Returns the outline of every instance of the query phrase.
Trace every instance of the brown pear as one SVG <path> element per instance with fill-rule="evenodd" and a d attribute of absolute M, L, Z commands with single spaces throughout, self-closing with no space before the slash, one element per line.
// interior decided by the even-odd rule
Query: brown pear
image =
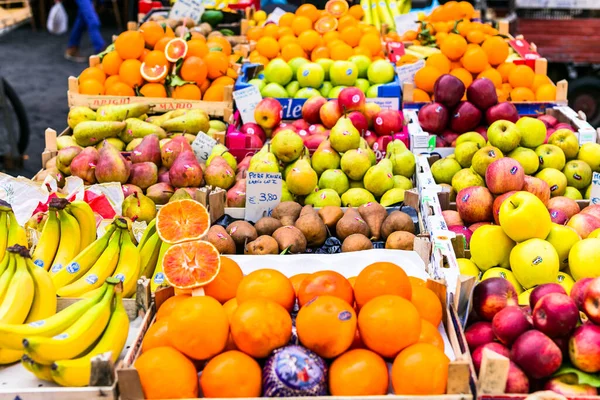
<path fill-rule="evenodd" d="M 350 206 L 342 218 L 337 222 L 336 227 L 336 233 L 338 238 L 343 241 L 349 236 L 354 233 L 358 233 L 362 234 L 367 237 L 370 237 L 370 231 L 369 227 L 364 219 L 360 215 L 356 209 Z"/>
<path fill-rule="evenodd" d="M 230 224 L 229 224 L 226 230 L 227 232 L 232 238 L 235 243 L 238 250 L 242 253 L 246 244 L 256 239 L 258 235 L 256 229 L 249 223 L 245 221 L 236 221 Z"/>
<path fill-rule="evenodd" d="M 133 184 L 139 187 L 144 190 L 153 185 L 157 183 L 158 176 L 157 165 L 151 162 L 141 162 L 136 164 L 132 164 L 129 179 L 129 183 Z"/>
<path fill-rule="evenodd" d="M 278 204 L 273 210 L 271 216 L 279 220 L 282 224 L 284 226 L 294 225 L 295 222 L 298 218 L 302 209 L 301 205 L 293 201 L 286 201 Z"/>
<path fill-rule="evenodd" d="M 374 202 L 368 202 L 358 207 L 358 211 L 369 227 L 371 232 L 371 239 L 375 240 L 379 240 L 380 236 L 381 227 L 384 221 L 388 215 L 386 209 L 378 203 Z"/>
<path fill-rule="evenodd" d="M 227 191 L 226 200 L 227 198 L 227 207 L 234 207 L 241 208 L 245 207 L 246 199 L 246 179 L 241 179 Z"/>
<path fill-rule="evenodd" d="M 149 187 L 146 191 L 146 195 L 150 198 L 158 205 L 162 205 L 167 204 L 169 200 L 173 195 L 175 190 L 170 184 L 161 182 L 153 185 Z"/>
<path fill-rule="evenodd" d="M 306 251 L 307 243 L 306 239 L 300 230 L 298 230 L 295 226 L 289 225 L 280 228 L 275 231 L 272 236 L 277 242 L 279 246 L 279 251 L 281 252 L 287 249 L 287 252 L 292 254 L 305 253 Z"/>
<path fill-rule="evenodd" d="M 161 147 L 161 157 L 162 165 L 167 168 L 171 167 L 181 152 L 186 151 L 186 150 L 193 151 L 190 145 L 187 141 L 184 136 L 176 136 Z"/>
<path fill-rule="evenodd" d="M 264 217 L 256 222 L 255 227 L 259 236 L 265 235 L 272 236 L 273 232 L 283 226 L 279 220 L 272 217 Z"/>
<path fill-rule="evenodd" d="M 327 238 L 327 227 L 319 217 L 317 213 L 311 205 L 307 205 L 302 208 L 299 218 L 295 222 L 294 226 L 302 232 L 306 239 L 308 247 L 317 247 L 322 245 Z"/>
<path fill-rule="evenodd" d="M 384 221 L 381 227 L 381 237 L 385 240 L 387 240 L 388 236 L 397 231 L 404 231 L 409 232 L 414 234 L 415 230 L 414 223 L 409 215 L 401 211 L 395 211 L 390 214 L 387 217 Z"/>
<path fill-rule="evenodd" d="M 406 250 L 412 251 L 414 246 L 415 235 L 409 232 L 403 231 L 397 231 L 390 234 L 387 238 L 385 245 L 385 249 Z"/>
<path fill-rule="evenodd" d="M 373 244 L 370 239 L 359 233 L 349 235 L 343 242 L 342 245 L 342 252 L 349 252 L 365 250 L 373 249 Z"/>
<path fill-rule="evenodd" d="M 325 206 L 320 209 L 318 213 L 319 216 L 325 224 L 330 230 L 334 229 L 337 223 L 344 215 L 343 210 L 338 206 Z"/>
<path fill-rule="evenodd" d="M 235 243 L 231 237 L 227 232 L 223 226 L 219 225 L 213 225 L 209 230 L 207 236 L 207 241 L 214 245 L 216 247 L 220 254 L 236 254 L 236 247 Z"/>
<path fill-rule="evenodd" d="M 124 184 L 128 181 L 130 173 L 130 164 L 115 147 L 105 142 L 99 152 L 98 161 L 96 165 L 95 172 L 96 179 L 98 183 L 117 182 Z"/>
<path fill-rule="evenodd" d="M 265 235 L 261 235 L 255 240 L 247 244 L 245 249 L 244 254 L 252 255 L 256 255 L 279 254 L 279 246 L 277 242 L 273 237 Z"/>
<path fill-rule="evenodd" d="M 144 137 L 138 145 L 133 149 L 130 156 L 132 163 L 151 162 L 159 166 L 161 165 L 161 154 L 159 142 L 159 139 L 157 135 L 152 134 Z"/>

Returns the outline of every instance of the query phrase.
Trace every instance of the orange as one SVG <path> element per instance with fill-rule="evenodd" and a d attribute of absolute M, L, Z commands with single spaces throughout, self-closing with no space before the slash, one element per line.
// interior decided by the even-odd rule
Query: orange
<path fill-rule="evenodd" d="M 250 273 L 243 278 L 238 287 L 236 297 L 239 304 L 243 304 L 244 302 L 255 299 L 265 299 L 273 301 L 279 304 L 287 310 L 292 311 L 295 301 L 295 294 L 294 289 L 289 279 L 279 271 L 272 269 L 261 269 Z"/>
<path fill-rule="evenodd" d="M 331 48 L 330 51 L 330 56 L 332 60 L 346 60 L 355 54 L 353 49 L 348 44 L 344 43 L 339 43 Z"/>
<path fill-rule="evenodd" d="M 176 307 L 169 318 L 169 330 L 171 345 L 189 357 L 198 360 L 207 360 L 220 353 L 225 347 L 229 333 L 229 323 L 227 315 L 221 304 L 216 300 L 208 296 L 188 297 Z"/>
<path fill-rule="evenodd" d="M 207 44 L 203 40 L 199 39 L 193 39 L 187 42 L 188 48 L 187 55 L 186 53 L 186 58 L 194 57 L 198 57 L 202 58 L 208 54 L 209 50 Z"/>
<path fill-rule="evenodd" d="M 412 294 L 411 301 L 418 311 L 422 319 L 425 319 L 437 327 L 441 323 L 442 317 L 442 305 L 436 294 L 431 290 L 425 287 L 419 286 L 415 287 L 412 287 Z"/>
<path fill-rule="evenodd" d="M 416 87 L 425 91 L 429 93 L 433 93 L 434 86 L 436 81 L 442 74 L 438 69 L 430 66 L 425 66 L 416 72 L 414 79 L 415 85 Z"/>
<path fill-rule="evenodd" d="M 495 66 L 505 62 L 509 54 L 509 45 L 502 37 L 498 36 L 492 36 L 484 41 L 482 45 L 481 44 L 482 49 L 487 55 L 490 64 Z"/>
<path fill-rule="evenodd" d="M 80 82 L 79 87 L 79 93 L 89 95 L 103 95 L 105 91 L 104 85 L 98 81 L 90 79 Z"/>
<path fill-rule="evenodd" d="M 451 71 L 456 69 L 458 68 L 462 68 L 462 64 L 460 60 L 456 61 L 451 61 Z"/>
<path fill-rule="evenodd" d="M 480 44 L 485 40 L 485 36 L 483 32 L 478 30 L 472 30 L 466 35 L 467 40 L 469 43 Z"/>
<path fill-rule="evenodd" d="M 112 96 L 134 96 L 136 95 L 133 88 L 119 80 L 118 82 L 115 82 L 109 86 L 106 87 L 105 94 Z"/>
<path fill-rule="evenodd" d="M 466 37 L 470 33 L 472 29 L 471 26 L 471 22 L 466 20 L 461 20 L 457 25 L 456 29 L 461 36 Z"/>
<path fill-rule="evenodd" d="M 164 51 L 167 45 L 172 39 L 173 38 L 169 37 L 166 36 L 162 38 L 155 44 L 154 49 L 155 50 Z"/>
<path fill-rule="evenodd" d="M 163 319 L 167 317 L 172 314 L 172 312 L 176 309 L 179 304 L 191 296 L 187 295 L 175 295 L 166 300 L 164 303 L 162 303 L 156 314 L 156 320 L 158 321 Z"/>
<path fill-rule="evenodd" d="M 356 313 L 350 304 L 340 298 L 328 295 L 322 295 L 305 305 L 301 307 L 296 319 L 296 326 L 298 337 L 302 345 L 324 358 L 333 358 L 345 352 L 352 344 L 354 340 L 357 324 Z"/>
<path fill-rule="evenodd" d="M 147 21 L 140 26 L 139 31 L 141 32 L 145 42 L 148 46 L 152 48 L 159 40 L 165 36 L 165 31 L 159 23 L 155 21 Z"/>
<path fill-rule="evenodd" d="M 100 68 L 96 67 L 88 67 L 82 71 L 79 77 L 79 82 L 81 82 L 87 80 L 94 80 L 102 84 L 104 84 L 104 83 L 106 79 L 106 75 L 104 71 Z"/>
<path fill-rule="evenodd" d="M 487 54 L 480 48 L 478 47 L 476 48 L 472 48 L 467 50 L 462 58 L 463 67 L 467 70 L 472 73 L 477 74 L 485 70 L 488 64 Z"/>
<path fill-rule="evenodd" d="M 334 271 L 325 270 L 317 272 L 311 274 L 303 280 L 298 291 L 298 302 L 300 307 L 305 305 L 316 297 L 325 295 L 329 295 L 340 298 L 350 304 L 354 304 L 354 296 L 352 286 L 344 276 Z"/>
<path fill-rule="evenodd" d="M 426 62 L 426 66 L 435 67 L 440 73 L 445 74 L 449 73 L 451 64 L 450 60 L 443 54 L 437 53 L 438 54 L 433 54 L 427 58 Z"/>
<path fill-rule="evenodd" d="M 300 45 L 296 43 L 290 43 L 282 46 L 281 57 L 283 60 L 288 61 L 294 58 L 300 57 L 303 58 L 307 57 L 306 53 Z"/>
<path fill-rule="evenodd" d="M 556 99 L 556 87 L 551 83 L 547 83 L 540 86 L 535 93 L 536 99 L 538 101 L 548 101 L 548 102 L 557 100 Z"/>
<path fill-rule="evenodd" d="M 166 346 L 170 346 L 170 342 L 168 330 L 168 319 L 164 319 L 160 321 L 157 321 L 149 328 L 144 336 L 141 349 L 142 353 L 154 348 Z"/>
<path fill-rule="evenodd" d="M 291 27 L 295 35 L 298 36 L 303 32 L 309 30 L 313 28 L 313 23 L 311 19 L 305 16 L 296 16 L 292 22 Z"/>
<path fill-rule="evenodd" d="M 405 32 L 402 37 L 402 41 L 411 41 L 417 39 L 418 34 L 419 33 L 414 30 L 409 30 Z"/>
<path fill-rule="evenodd" d="M 330 58 L 330 53 L 328 48 L 324 46 L 322 46 L 315 48 L 311 53 L 311 60 L 314 61 L 324 58 L 326 59 Z M 370 52 L 369 55 L 370 57 Z"/>
<path fill-rule="evenodd" d="M 154 65 L 163 66 L 168 66 L 169 64 L 168 60 L 166 58 L 165 54 L 161 51 L 153 50 L 148 53 L 145 58 L 144 61 L 145 64 L 151 66 L 156 66 Z"/>
<path fill-rule="evenodd" d="M 208 68 L 206 64 L 203 59 L 199 57 L 194 56 L 185 59 L 183 63 L 179 72 L 182 79 L 189 82 L 194 82 L 199 85 L 200 85 L 206 80 L 208 72 Z"/>
<path fill-rule="evenodd" d="M 147 83 L 140 88 L 140 92 L 144 97 L 155 98 L 166 98 L 167 94 L 166 90 L 163 84 L 159 83 Z"/>
<path fill-rule="evenodd" d="M 392 367 L 391 378 L 395 395 L 445 395 L 448 373 L 449 360 L 443 351 L 431 344 L 425 343 L 417 343 L 403 350 L 395 359 Z"/>
<path fill-rule="evenodd" d="M 207 79 L 199 88 L 200 92 L 204 93 L 208 90 L 211 85 L 211 82 Z M 194 85 L 192 85 L 196 87 L 197 88 L 199 87 L 195 85 Z M 198 95 L 201 96 L 201 93 Z"/>
<path fill-rule="evenodd" d="M 363 269 L 356 278 L 354 289 L 355 299 L 358 307 L 360 308 L 370 300 L 378 296 L 391 294 L 410 299 L 412 292 L 410 282 L 406 274 L 402 268 L 395 264 L 387 262 L 376 262 Z"/>
<path fill-rule="evenodd" d="M 295 14 L 288 12 L 285 13 L 285 14 L 280 17 L 278 24 L 281 27 L 291 27 L 291 25 L 295 18 Z"/>
<path fill-rule="evenodd" d="M 249 397 L 260 397 L 262 384 L 262 370 L 258 363 L 252 358 L 241 352 L 233 350 L 225 352 L 210 360 L 203 369 L 200 379 L 200 387 L 205 398 L 226 398 Z"/>
<path fill-rule="evenodd" d="M 510 72 L 508 81 L 513 88 L 522 87 L 529 88 L 533 85 L 535 74 L 533 70 L 529 66 L 525 65 L 518 65 Z"/>
<path fill-rule="evenodd" d="M 473 16 L 475 11 L 473 5 L 467 1 L 459 1 L 459 6 L 462 12 L 462 17 L 467 19 L 471 19 Z"/>
<path fill-rule="evenodd" d="M 478 75 L 477 78 L 486 78 L 492 81 L 497 89 L 501 89 L 502 85 L 502 78 L 501 74 L 495 69 L 491 68 L 485 70 Z"/>
<path fill-rule="evenodd" d="M 229 323 L 231 324 L 231 320 L 234 313 L 238 306 L 237 299 L 233 298 L 222 305 L 227 315 Z M 224 351 L 233 350 L 238 350 L 230 331 L 228 338 L 226 346 Z"/>
<path fill-rule="evenodd" d="M 227 37 L 219 36 L 214 36 L 210 38 L 209 38 L 206 43 L 208 48 L 212 48 L 214 47 L 210 45 L 212 44 L 217 44 L 216 48 L 220 48 L 222 52 L 226 54 L 227 55 L 231 55 L 232 51 L 232 47 L 230 43 L 226 38 Z"/>
<path fill-rule="evenodd" d="M 113 84 L 121 82 L 120 77 L 119 75 L 108 76 L 104 84 L 105 88 L 108 90 Z"/>
<path fill-rule="evenodd" d="M 125 83 L 131 87 L 141 86 L 143 83 L 143 79 L 140 71 L 141 63 L 139 60 L 133 59 L 127 59 L 120 65 L 119 73 L 121 81 Z"/>
<path fill-rule="evenodd" d="M 181 353 L 170 347 L 159 347 L 150 350 L 142 354 L 135 362 L 134 366 L 138 373 L 144 396 L 147 399 L 161 399 L 194 398 L 198 397 L 198 381 L 196 369 L 193 363 Z"/>
<path fill-rule="evenodd" d="M 421 319 L 421 330 L 418 343 L 428 343 L 433 345 L 443 351 L 444 349 L 444 343 L 443 338 L 436 326 L 424 319 Z"/>
<path fill-rule="evenodd" d="M 169 71 L 167 66 L 164 65 L 148 64 L 142 63 L 140 72 L 143 79 L 148 82 L 163 82 L 167 76 Z"/>
<path fill-rule="evenodd" d="M 277 39 L 279 38 L 278 34 L 279 28 L 277 25 L 273 24 L 269 24 L 263 27 L 263 37 L 271 37 Z"/>
<path fill-rule="evenodd" d="M 348 281 L 351 285 L 353 289 L 354 287 L 354 285 L 356 280 L 356 276 L 354 276 L 349 278 L 348 277 Z"/>
<path fill-rule="evenodd" d="M 271 37 L 263 37 L 257 41 L 256 48 L 261 55 L 266 57 L 270 59 L 275 58 L 279 54 L 280 48 L 277 40 Z"/>
<path fill-rule="evenodd" d="M 221 255 L 221 268 L 215 279 L 204 287 L 205 294 L 214 298 L 222 304 L 230 300 L 235 298 L 238 286 L 244 276 L 238 264 L 230 258 Z"/>
<path fill-rule="evenodd" d="M 292 322 L 291 317 L 287 310 L 274 301 L 258 298 L 257 298 L 240 303 L 234 312 L 231 319 L 231 334 L 236 345 L 240 350 L 249 355 L 256 358 L 263 358 L 267 356 L 274 350 L 287 344 L 291 338 L 292 330 Z"/>
<path fill-rule="evenodd" d="M 280 39 L 285 36 L 287 36 L 294 37 L 294 33 L 291 27 L 281 27 L 278 29 L 277 36 Z"/>
<path fill-rule="evenodd" d="M 461 36 L 457 34 L 452 33 L 447 36 L 443 42 L 440 47 L 441 52 L 445 55 L 451 60 L 457 60 L 461 58 L 465 52 L 467 48 L 467 43 L 465 39 Z"/>
<path fill-rule="evenodd" d="M 172 97 L 175 99 L 196 100 L 201 100 L 201 90 L 197 85 L 193 84 L 186 84 L 179 86 L 175 87 Z"/>
<path fill-rule="evenodd" d="M 437 45 L 440 46 L 447 37 L 448 35 L 448 33 L 442 32 L 438 32 L 440 33 L 436 33 L 435 37 Z"/>
<path fill-rule="evenodd" d="M 222 85 L 211 85 L 203 94 L 202 99 L 205 101 L 210 101 L 215 102 L 220 101 L 224 101 L 224 86 Z"/>
<path fill-rule="evenodd" d="M 259 55 L 258 55 L 254 57 L 249 57 L 249 61 L 253 63 L 261 64 L 265 66 L 269 63 L 269 59 L 263 56 Z"/>
<path fill-rule="evenodd" d="M 350 7 L 348 11 L 348 14 L 354 17 L 355 19 L 360 21 L 364 16 L 365 14 L 361 6 L 357 4 Z"/>
<path fill-rule="evenodd" d="M 212 86 L 218 85 L 225 86 L 229 86 L 234 85 L 235 81 L 236 80 L 228 76 L 223 76 L 216 79 L 212 82 Z"/>
<path fill-rule="evenodd" d="M 253 27 L 249 28 L 247 33 L 247 37 L 249 41 L 256 41 L 262 37 L 263 35 L 263 28 L 259 27 Z"/>
<path fill-rule="evenodd" d="M 458 68 L 451 71 L 450 74 L 456 77 L 462 81 L 465 86 L 465 89 L 469 87 L 473 80 L 472 74 L 470 72 L 463 68 Z"/>
<path fill-rule="evenodd" d="M 417 88 L 415 88 L 413 94 L 413 101 L 416 102 L 430 102 L 431 98 L 428 93 L 421 89 Z"/>
<path fill-rule="evenodd" d="M 359 46 L 358 46 L 354 48 L 354 54 L 357 55 L 364 55 L 370 58 L 372 57 L 371 51 L 367 48 Z"/>
<path fill-rule="evenodd" d="M 370 50 L 372 56 L 376 55 L 382 50 L 382 46 L 381 41 L 379 35 L 371 33 L 363 35 L 359 42 L 359 46 L 366 48 Z"/>
<path fill-rule="evenodd" d="M 358 23 L 355 18 L 350 15 L 345 15 L 338 19 L 338 28 L 337 26 L 338 31 L 342 32 L 345 28 L 350 27 L 357 27 Z"/>
<path fill-rule="evenodd" d="M 537 92 L 537 89 L 541 86 L 545 84 L 551 84 L 552 82 L 548 76 L 541 74 L 536 74 L 535 73 L 533 82 L 531 88 L 534 92 Z"/>
<path fill-rule="evenodd" d="M 135 59 L 139 58 L 142 54 L 144 50 L 145 42 L 144 38 L 141 32 L 137 31 L 125 31 L 120 34 L 117 38 L 114 43 L 115 49 L 120 57 L 125 60 L 130 59 Z"/>
<path fill-rule="evenodd" d="M 535 99 L 535 94 L 531 89 L 524 87 L 518 87 L 513 89 L 510 93 L 510 95 L 511 101 L 515 102 L 534 101 Z"/>
<path fill-rule="evenodd" d="M 332 396 L 365 396 L 386 395 L 388 388 L 388 369 L 386 363 L 380 356 L 373 352 L 365 349 L 354 349 L 343 354 L 332 363 L 329 370 L 329 388 Z"/>
<path fill-rule="evenodd" d="M 210 226 L 210 217 L 205 207 L 201 203 L 188 199 L 184 199 L 165 204 L 158 212 L 156 218 L 156 230 L 159 236 L 162 241 L 171 244 L 180 243 L 185 241 L 196 240 L 202 237 L 207 233 Z"/>
<path fill-rule="evenodd" d="M 301 285 L 304 279 L 310 275 L 311 274 L 305 273 L 301 273 L 293 276 L 289 278 L 290 282 L 291 282 L 294 289 L 294 291 L 297 297 Z"/>
<path fill-rule="evenodd" d="M 208 68 L 208 75 L 207 75 L 209 79 L 216 79 L 226 74 L 229 66 L 229 60 L 227 56 L 223 53 L 219 52 L 209 52 L 203 59 L 206 64 Z"/>
<path fill-rule="evenodd" d="M 316 21 L 320 16 L 320 15 L 319 11 L 315 5 L 309 3 L 305 3 L 298 7 L 298 8 L 295 13 L 298 16 L 304 16 L 309 18 L 312 22 L 316 22 Z"/>
<path fill-rule="evenodd" d="M 317 32 L 313 30 L 308 30 L 301 33 L 298 37 L 298 42 L 305 51 L 308 52 L 312 51 L 320 42 L 321 38 Z"/>
<path fill-rule="evenodd" d="M 326 3 L 325 8 L 325 10 L 330 14 L 335 17 L 339 18 L 343 16 L 348 11 L 349 7 L 348 3 L 344 0 L 330 0 Z"/>
<path fill-rule="evenodd" d="M 411 302 L 402 297 L 394 295 L 382 295 L 371 300 L 360 309 L 358 323 L 361 338 L 366 347 L 385 357 L 394 357 L 404 348 L 418 342 L 421 330 L 421 318 L 417 309 Z"/>
<path fill-rule="evenodd" d="M 408 277 L 412 288 L 416 286 L 421 286 L 425 287 L 426 286 L 426 282 L 423 280 L 419 278 L 411 276 Z"/>
<path fill-rule="evenodd" d="M 144 62 L 145 58 L 150 51 L 150 50 L 145 48 L 143 52 L 142 51 L 142 55 L 138 58 L 139 61 Z"/>
<path fill-rule="evenodd" d="M 324 34 L 323 37 L 324 41 L 327 43 L 336 39 L 340 39 L 340 33 L 336 31 L 332 31 Z"/>
<path fill-rule="evenodd" d="M 193 289 L 207 284 L 213 281 L 216 277 L 220 270 L 220 256 L 218 250 L 209 242 L 195 240 L 195 241 L 180 243 L 173 245 L 165 252 L 162 264 L 164 275 L 167 282 L 172 286 L 179 289 Z"/>
<path fill-rule="evenodd" d="M 287 35 L 282 37 L 277 41 L 282 51 L 282 55 L 285 48 L 286 46 L 290 44 L 298 44 L 298 39 L 294 36 L 291 35 Z"/>
<path fill-rule="evenodd" d="M 123 61 L 116 51 L 111 51 L 103 57 L 102 62 L 102 66 L 104 73 L 110 76 L 118 75 L 120 66 Z"/>
<path fill-rule="evenodd" d="M 498 99 L 499 103 L 500 102 L 508 101 L 508 99 L 510 92 L 506 92 L 505 90 L 496 88 L 496 92 Z"/>
<path fill-rule="evenodd" d="M 439 33 L 449 33 L 451 28 L 444 22 L 435 22 L 437 23 L 433 23 L 432 25 L 435 30 L 436 34 Z"/>
<path fill-rule="evenodd" d="M 356 47 L 359 43 L 362 33 L 358 27 L 354 26 L 348 26 L 341 31 L 341 37 L 346 43 L 352 47 Z"/>
<path fill-rule="evenodd" d="M 169 25 L 165 25 L 165 36 L 166 36 L 172 39 L 173 38 L 175 38 L 175 34 L 173 30 Z"/>

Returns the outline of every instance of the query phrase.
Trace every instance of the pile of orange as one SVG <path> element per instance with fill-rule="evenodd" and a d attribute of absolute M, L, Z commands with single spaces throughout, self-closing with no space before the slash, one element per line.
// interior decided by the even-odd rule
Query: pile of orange
<path fill-rule="evenodd" d="M 170 97 L 178 99 L 214 101 L 223 101 L 224 86 L 233 85 L 237 76 L 233 66 L 242 57 L 241 53 L 233 51 L 230 42 L 223 36 L 214 36 L 206 38 L 198 32 L 191 32 L 188 40 L 176 39 L 173 30 L 168 26 L 155 21 L 148 21 L 141 25 L 138 31 L 127 31 L 120 34 L 114 43 L 114 49 L 103 56 L 100 65 L 87 68 L 79 75 L 79 93 L 88 95 L 139 96 L 158 98 Z M 182 64 L 175 69 L 175 62 L 167 56 L 169 43 L 174 40 L 187 49 Z"/>
<path fill-rule="evenodd" d="M 383 51 L 381 35 L 374 26 L 361 22 L 364 13 L 360 5 L 349 7 L 345 0 L 330 0 L 326 5 L 325 10 L 319 10 L 312 4 L 307 3 L 300 6 L 295 13 L 288 12 L 281 16 L 277 24 L 268 24 L 261 27 L 253 27 L 248 30 L 247 36 L 250 41 L 256 43 L 256 48 L 249 54 L 249 61 L 266 65 L 270 60 L 278 57 L 287 61 L 299 57 L 315 61 L 321 58 L 336 60 L 346 60 L 354 55 L 361 54 L 367 56 L 373 60 L 385 58 Z"/>
<path fill-rule="evenodd" d="M 387 395 L 389 381 L 397 395 L 440 395 L 445 393 L 449 361 L 444 352 L 444 342 L 437 328 L 441 322 L 443 309 L 440 300 L 420 279 L 409 278 L 400 266 L 391 263 L 379 262 L 369 265 L 355 277 L 347 279 L 335 271 L 322 271 L 311 274 L 299 274 L 289 279 L 274 269 L 259 269 L 245 276 L 235 261 L 222 256 L 220 270 L 215 280 L 205 286 L 205 296 L 178 295 L 170 298 L 159 307 L 155 322 L 146 333 L 142 346 L 142 354 L 135 363 L 146 398 L 196 398 L 200 391 L 207 397 L 260 397 L 262 389 L 262 372 L 257 360 L 265 359 L 276 349 L 289 344 L 292 336 L 292 311 L 297 301 L 300 307 L 296 320 L 296 329 L 300 344 L 332 362 L 329 374 L 329 390 L 332 395 L 342 396 Z M 203 368 L 200 380 L 196 376 L 197 368 Z M 386 362 L 393 364 L 390 374 Z"/>

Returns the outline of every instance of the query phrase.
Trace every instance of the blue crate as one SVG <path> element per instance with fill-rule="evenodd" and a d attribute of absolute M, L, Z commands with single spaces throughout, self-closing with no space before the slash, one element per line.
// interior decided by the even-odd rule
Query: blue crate
<path fill-rule="evenodd" d="M 263 77 L 262 71 L 264 67 L 260 64 L 256 64 L 246 63 L 242 65 L 241 72 L 236 81 L 234 86 L 234 90 L 240 90 L 251 86 L 248 82 L 252 79 Z M 282 119 L 299 119 L 302 115 L 301 113 L 302 107 L 307 99 L 299 98 L 277 98 L 283 109 Z M 399 79 L 396 74 L 394 81 L 387 84 L 381 85 L 378 89 L 378 99 L 397 99 L 400 106 L 401 102 L 401 91 Z"/>

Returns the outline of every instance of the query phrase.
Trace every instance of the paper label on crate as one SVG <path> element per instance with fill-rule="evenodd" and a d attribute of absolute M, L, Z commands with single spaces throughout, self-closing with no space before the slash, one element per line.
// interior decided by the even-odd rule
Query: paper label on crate
<path fill-rule="evenodd" d="M 590 196 L 590 204 L 600 204 L 600 173 L 596 172 L 593 172 L 592 182 L 592 186 Z"/>
<path fill-rule="evenodd" d="M 596 143 L 597 139 L 597 133 L 593 128 L 591 129 L 581 129 L 577 132 L 579 141 L 579 144 L 582 145 L 586 143 Z"/>
<path fill-rule="evenodd" d="M 400 35 L 401 35 L 410 30 L 417 30 L 418 26 L 418 17 L 416 13 L 408 13 L 406 14 L 402 14 L 394 17 L 395 31 Z"/>
<path fill-rule="evenodd" d="M 245 219 L 254 222 L 265 216 L 270 216 L 273 210 L 280 202 L 282 191 L 282 178 L 281 173 L 248 172 L 246 178 L 246 190 Z"/>
<path fill-rule="evenodd" d="M 200 21 L 201 17 L 204 12 L 205 8 L 202 0 L 178 0 L 173 6 L 169 14 L 169 19 L 182 20 L 187 17 L 197 23 Z"/>
<path fill-rule="evenodd" d="M 372 102 L 380 106 L 381 109 L 390 110 L 398 110 L 399 108 L 399 99 L 397 98 L 391 98 L 379 97 L 377 98 L 373 98 L 367 99 L 368 102 Z"/>
<path fill-rule="evenodd" d="M 419 70 L 425 66 L 425 62 L 426 61 L 422 60 L 417 61 L 417 62 L 396 67 L 396 72 L 399 79 L 400 85 L 406 82 L 410 83 L 414 83 L 414 77 L 418 70 Z"/>
<path fill-rule="evenodd" d="M 252 85 L 243 89 L 234 91 L 233 96 L 237 107 L 240 113 L 241 118 L 243 123 L 255 123 L 254 112 L 255 108 L 262 99 L 260 92 L 256 86 Z"/>
<path fill-rule="evenodd" d="M 286 12 L 286 11 L 278 7 L 273 10 L 273 11 L 268 17 L 266 21 L 266 23 L 273 23 L 278 24 L 279 20 Z"/>
<path fill-rule="evenodd" d="M 540 57 L 540 56 L 536 51 L 532 50 L 530 44 L 526 40 L 522 39 L 510 39 L 509 43 L 513 49 L 517 52 L 518 55 L 524 59 L 536 59 Z"/>
<path fill-rule="evenodd" d="M 203 132 L 201 130 L 196 136 L 195 140 L 191 144 L 192 149 L 199 163 L 206 163 L 207 160 L 212 151 L 213 147 L 217 144 L 217 141 Z"/>

